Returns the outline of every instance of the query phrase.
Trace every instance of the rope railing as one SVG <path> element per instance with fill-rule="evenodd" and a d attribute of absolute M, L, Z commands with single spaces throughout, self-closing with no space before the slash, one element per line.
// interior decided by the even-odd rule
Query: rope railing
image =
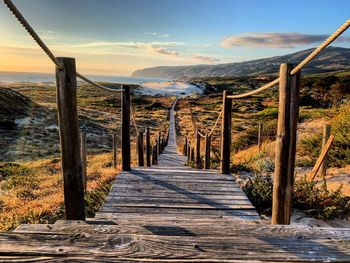
<path fill-rule="evenodd" d="M 56 66 L 58 70 L 62 70 L 64 68 L 63 67 L 51 50 L 49 48 L 42 40 L 25 18 L 17 8 L 11 0 L 3 0 L 5 4 L 12 13 L 23 27 L 33 39 Z M 77 72 L 76 71 L 76 76 L 81 79 L 98 88 L 114 92 L 119 92 L 124 91 L 121 89 L 117 90 L 106 87 L 99 84 L 89 79 L 81 74 Z"/>
<path fill-rule="evenodd" d="M 295 74 L 299 71 L 308 63 L 313 59 L 319 54 L 328 46 L 334 41 L 344 32 L 350 27 L 350 19 L 349 19 L 343 24 L 331 35 L 318 47 L 312 52 L 302 61 L 296 66 L 291 70 L 290 75 L 294 75 Z M 227 96 L 227 98 L 232 99 L 238 99 L 248 97 L 263 91 L 279 83 L 279 78 L 277 78 L 269 83 L 255 90 L 241 94 Z"/>
<path fill-rule="evenodd" d="M 273 86 L 279 83 L 279 78 L 278 78 L 259 88 L 252 91 L 248 92 L 242 94 L 232 95 L 227 96 L 227 98 L 232 99 L 238 99 L 248 97 L 261 92 L 268 89 Z"/>
<path fill-rule="evenodd" d="M 192 108 L 191 103 L 189 100 L 188 103 L 189 107 L 191 122 L 194 129 L 194 131 L 198 129 L 198 128 L 193 116 L 193 112 Z"/>
<path fill-rule="evenodd" d="M 215 130 L 223 113 L 223 111 L 222 109 L 218 117 L 219 118 L 217 118 L 215 123 L 211 129 L 212 130 L 208 133 L 208 137 L 210 137 Z"/>
<path fill-rule="evenodd" d="M 138 125 L 137 127 L 136 121 L 135 114 L 133 110 L 132 104 L 130 104 L 130 108 L 132 121 L 135 129 L 136 133 L 139 134 Z"/>
<path fill-rule="evenodd" d="M 294 75 L 295 74 L 300 70 L 315 57 L 323 51 L 321 50 L 323 50 L 335 40 L 344 32 L 350 27 L 350 19 L 349 19 L 343 24 L 330 36 L 317 48 L 311 53 L 301 62 L 293 69 L 291 70 L 290 75 Z"/>
<path fill-rule="evenodd" d="M 205 138 L 206 136 L 206 135 L 202 133 L 199 131 L 198 130 L 198 134 L 202 137 Z"/>

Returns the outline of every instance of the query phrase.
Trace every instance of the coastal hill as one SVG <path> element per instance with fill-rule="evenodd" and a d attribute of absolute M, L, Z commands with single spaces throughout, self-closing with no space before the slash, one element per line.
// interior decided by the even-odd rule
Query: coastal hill
<path fill-rule="evenodd" d="M 223 64 L 213 65 L 172 66 L 161 66 L 150 68 L 141 69 L 133 72 L 132 77 L 150 77 L 176 79 L 199 77 L 232 77 L 243 76 L 266 75 L 277 75 L 279 64 L 287 62 L 296 64 L 303 60 L 313 49 L 305 50 L 286 55 L 267 58 L 241 62 Z M 309 63 L 303 70 L 303 74 L 308 74 L 321 73 L 333 71 L 343 70 L 350 67 L 350 48 L 329 47 Z"/>

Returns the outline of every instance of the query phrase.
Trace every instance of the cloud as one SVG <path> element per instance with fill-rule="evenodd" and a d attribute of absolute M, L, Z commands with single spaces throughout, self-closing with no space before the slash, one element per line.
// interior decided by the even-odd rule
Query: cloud
<path fill-rule="evenodd" d="M 202 62 L 207 63 L 215 63 L 221 61 L 221 59 L 214 57 L 204 56 L 200 55 L 196 55 L 194 56 L 193 57 L 193 58 Z"/>
<path fill-rule="evenodd" d="M 171 51 L 163 47 L 155 47 L 151 45 L 150 47 L 149 45 L 149 48 L 152 52 L 157 53 L 164 55 L 166 55 L 174 57 L 179 57 L 181 55 L 180 52 L 176 51 Z"/>
<path fill-rule="evenodd" d="M 171 36 L 168 34 L 164 34 L 156 32 L 147 32 L 143 34 L 148 35 L 149 35 L 161 38 L 167 38 Z"/>
<path fill-rule="evenodd" d="M 279 48 L 293 48 L 299 45 L 304 45 L 318 43 L 325 40 L 329 35 L 317 34 L 312 34 L 290 33 L 276 33 L 272 32 L 270 33 L 246 33 L 236 36 L 230 36 L 223 38 L 220 45 L 224 48 L 228 48 L 240 46 L 256 47 Z M 342 42 L 350 40 L 350 38 L 343 38 L 338 39 Z"/>
<path fill-rule="evenodd" d="M 134 41 L 126 42 L 112 42 L 102 41 L 100 42 L 94 42 L 84 43 L 73 45 L 69 45 L 59 46 L 62 47 L 68 47 L 77 48 L 92 47 L 96 48 L 101 47 L 117 47 L 136 48 L 145 48 L 149 46 L 168 47 L 182 46 L 186 44 L 182 42 L 160 42 L 162 41 L 156 42 L 132 42 Z"/>

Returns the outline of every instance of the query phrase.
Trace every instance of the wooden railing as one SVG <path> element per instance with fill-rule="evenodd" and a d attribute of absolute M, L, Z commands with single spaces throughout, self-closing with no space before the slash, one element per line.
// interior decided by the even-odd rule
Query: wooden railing
<path fill-rule="evenodd" d="M 231 162 L 231 139 L 232 99 L 242 99 L 259 93 L 279 84 L 279 96 L 278 119 L 275 152 L 275 165 L 273 189 L 272 220 L 272 224 L 289 224 L 291 216 L 291 206 L 294 178 L 296 150 L 296 141 L 299 112 L 299 101 L 301 81 L 301 69 L 320 53 L 346 30 L 350 27 L 350 18 L 342 25 L 318 47 L 296 66 L 286 63 L 281 64 L 278 78 L 263 86 L 255 90 L 246 93 L 233 95 L 232 91 L 226 90 L 223 92 L 222 113 L 221 144 L 220 170 L 222 174 L 229 174 Z M 188 161 L 195 161 L 196 168 L 199 168 L 200 160 L 200 148 L 201 134 L 198 130 L 197 123 L 194 123 L 192 109 L 190 106 L 191 119 L 195 130 L 195 147 L 186 137 L 184 148 L 188 148 L 185 153 L 188 157 Z M 332 136 L 329 141 L 322 144 L 326 146 L 314 168 L 311 177 L 312 181 L 321 165 L 332 142 Z M 194 147 L 196 150 L 196 154 L 194 158 Z M 259 140 L 259 148 L 261 144 L 261 140 Z M 210 168 L 210 165 L 205 167 Z"/>
<path fill-rule="evenodd" d="M 81 141 L 79 129 L 77 109 L 77 77 L 101 89 L 122 93 L 122 169 L 128 172 L 131 168 L 130 114 L 131 105 L 129 85 L 124 85 L 119 91 L 109 88 L 92 81 L 76 71 L 75 58 L 56 57 L 40 38 L 11 0 L 3 0 L 4 2 L 21 24 L 52 61 L 56 67 L 57 97 L 57 107 L 58 113 L 61 150 L 62 170 L 64 182 L 64 195 L 65 215 L 68 220 L 85 220 L 84 195 L 84 186 L 86 182 L 84 178 L 83 163 L 86 168 L 86 159 L 82 158 L 85 149 L 81 148 Z M 231 91 L 224 91 L 223 96 L 221 138 L 221 155 L 220 170 L 222 174 L 230 174 L 232 100 L 251 96 L 267 89 L 279 83 L 279 106 L 275 156 L 275 167 L 273 197 L 272 224 L 290 224 L 291 198 L 293 186 L 296 146 L 296 135 L 299 110 L 300 70 L 347 29 L 350 25 L 350 18 L 342 25 L 325 41 L 307 57 L 295 67 L 290 64 L 281 64 L 279 78 L 258 89 L 244 94 L 232 95 Z M 159 135 L 152 147 L 150 140 L 150 131 L 148 127 L 145 134 L 137 133 L 138 155 L 139 165 L 144 164 L 143 138 L 146 134 L 146 166 L 157 163 L 157 159 L 167 143 L 169 132 L 165 139 Z M 186 138 L 184 150 L 190 161 L 196 161 L 196 167 L 199 168 L 201 137 L 205 137 L 206 144 L 205 151 L 205 168 L 210 169 L 210 144 L 212 133 L 217 123 L 217 121 L 211 132 L 204 135 L 197 128 L 195 145 Z M 116 152 L 114 150 L 113 165 L 116 166 Z M 152 163 L 150 159 L 152 154 Z"/>

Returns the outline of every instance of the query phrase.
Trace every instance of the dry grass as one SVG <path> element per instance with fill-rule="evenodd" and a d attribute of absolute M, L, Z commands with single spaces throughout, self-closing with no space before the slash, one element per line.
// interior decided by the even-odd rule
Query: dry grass
<path fill-rule="evenodd" d="M 30 184 L 27 183 L 28 179 L 24 178 L 20 178 L 18 183 L 12 188 L 7 189 L 4 186 L 12 176 L 17 176 L 13 174 L 8 178 L 0 182 L 0 188 L 2 189 L 1 202 L 2 205 L 0 217 L 0 230 L 11 230 L 23 223 L 50 223 L 63 218 L 63 184 L 60 167 L 60 163 L 55 159 L 44 159 L 39 161 L 18 163 L 24 169 L 28 169 L 28 174 L 22 177 L 30 177 Z M 115 178 L 119 170 L 111 167 L 111 161 L 112 157 L 110 153 L 105 153 L 96 155 L 88 156 L 87 191 L 96 190 L 102 184 Z"/>
<path fill-rule="evenodd" d="M 11 230 L 23 223 L 50 223 L 63 218 L 63 186 L 59 163 L 58 136 L 57 130 L 44 136 L 45 141 L 37 135 L 44 131 L 46 126 L 58 124 L 55 110 L 56 104 L 55 87 L 46 85 L 37 85 L 19 84 L 10 87 L 30 98 L 43 107 L 42 115 L 46 117 L 41 127 L 30 124 L 22 129 L 31 131 L 25 134 L 21 132 L 16 136 L 24 142 L 20 148 L 17 144 L 10 143 L 0 146 L 10 152 L 12 148 L 14 153 L 8 160 L 4 159 L 3 162 L 14 161 L 27 172 L 23 177 L 0 178 L 0 230 Z M 78 90 L 78 108 L 81 130 L 87 133 L 87 145 L 88 159 L 87 192 L 93 192 L 114 179 L 119 171 L 111 167 L 112 156 L 111 151 L 112 147 L 111 138 L 112 133 L 120 134 L 120 94 L 97 90 L 88 85 L 81 85 Z M 143 131 L 147 127 L 151 127 L 151 137 L 153 143 L 160 132 L 164 133 L 168 126 L 167 113 L 174 100 L 172 97 L 142 97 L 132 96 L 132 102 L 139 131 Z M 134 128 L 131 124 L 132 165 L 136 165 L 136 148 L 135 141 L 136 133 Z M 42 150 L 49 146 L 49 142 L 57 148 L 54 154 L 50 154 Z M 35 139 L 35 147 L 41 150 L 41 155 L 37 154 L 28 147 L 34 144 L 27 142 Z M 16 178 L 16 184 L 9 186 L 9 182 L 11 182 Z M 116 144 L 120 148 L 120 135 Z M 120 158 L 120 151 L 117 157 Z"/>

